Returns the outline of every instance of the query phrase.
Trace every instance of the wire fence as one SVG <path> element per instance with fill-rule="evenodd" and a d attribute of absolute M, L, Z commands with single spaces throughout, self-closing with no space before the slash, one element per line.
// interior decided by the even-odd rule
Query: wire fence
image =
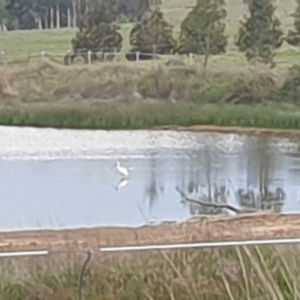
<path fill-rule="evenodd" d="M 189 249 L 205 249 L 231 247 L 242 247 L 270 245 L 291 245 L 300 243 L 300 238 L 295 238 L 293 239 L 280 239 L 258 240 L 233 241 L 213 242 L 206 242 L 179 244 L 151 245 L 123 247 L 101 247 L 96 250 L 98 251 L 89 248 L 85 250 L 50 250 L 13 251 L 7 252 L 0 252 L 0 258 L 21 258 L 50 257 L 53 255 L 66 254 L 68 258 L 63 257 L 59 261 L 55 256 L 55 260 L 59 265 L 71 256 L 68 255 L 73 254 L 76 255 L 76 266 L 80 267 L 76 273 L 78 277 L 78 283 L 75 287 L 77 290 L 77 295 L 76 299 L 83 300 L 85 292 L 83 288 L 87 288 L 86 283 L 86 277 L 92 276 L 90 272 L 90 264 L 93 258 L 98 254 L 107 254 L 117 252 L 154 251 L 160 251 L 166 261 L 170 263 L 170 257 L 163 251 Z M 38 266 L 43 265 L 43 270 L 51 269 L 54 261 L 48 261 L 42 260 L 37 262 Z M 32 273 L 36 272 L 33 261 L 29 260 L 21 269 L 23 271 L 31 265 L 32 265 Z M 98 260 L 99 267 L 103 266 L 103 260 Z M 13 261 L 13 267 L 18 270 L 18 265 Z M 123 276 L 129 276 L 130 271 L 127 268 L 127 273 Z M 8 268 L 9 265 L 3 265 L 2 263 L 3 269 Z M 36 294 L 34 299 L 40 299 Z M 22 276 L 20 272 L 16 275 Z M 28 277 L 29 273 L 27 271 L 26 276 Z M 175 266 L 171 265 L 172 269 Z M 264 297 L 263 299 L 268 299 Z"/>
<path fill-rule="evenodd" d="M 150 60 L 163 60 L 161 61 L 175 60 L 179 62 L 184 62 L 188 57 L 192 62 L 195 58 L 202 57 L 191 53 L 187 55 L 180 55 L 171 51 L 157 51 L 158 48 L 162 49 L 163 45 L 153 45 L 153 51 L 148 51 L 151 47 L 145 51 L 130 51 L 125 53 L 121 51 L 114 50 L 108 49 L 100 49 L 96 51 L 85 50 L 81 50 L 76 52 L 69 50 L 65 52 L 55 52 L 43 50 L 38 53 L 18 54 L 11 54 L 4 51 L 0 49 L 0 63 L 3 64 L 7 63 L 23 61 L 27 61 L 33 59 L 50 59 L 55 60 L 68 65 L 79 63 L 83 63 L 90 64 L 97 62 L 110 61 L 127 61 L 136 62 Z"/>

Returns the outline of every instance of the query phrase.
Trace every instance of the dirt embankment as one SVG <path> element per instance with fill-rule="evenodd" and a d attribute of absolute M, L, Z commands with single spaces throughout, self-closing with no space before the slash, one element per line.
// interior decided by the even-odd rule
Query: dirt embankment
<path fill-rule="evenodd" d="M 278 79 L 278 75 L 272 71 L 262 68 L 231 67 L 215 69 L 210 68 L 204 80 L 202 72 L 196 67 L 167 67 L 162 64 L 155 67 L 141 64 L 111 63 L 104 63 L 100 65 L 76 66 L 65 66 L 47 60 L 43 61 L 32 61 L 25 63 L 0 66 L 0 107 L 10 105 L 22 108 L 22 105 L 60 105 L 76 107 L 82 105 L 96 105 L 100 103 L 112 103 L 116 101 L 124 101 L 137 102 L 150 99 L 154 100 L 189 101 L 216 103 L 220 101 L 224 103 L 239 103 L 250 104 L 261 103 L 274 88 Z"/>
<path fill-rule="evenodd" d="M 210 241 L 238 240 L 272 238 L 299 237 L 300 227 L 300 215 L 294 215 L 257 214 L 259 215 L 248 215 L 230 218 L 215 219 L 189 222 L 181 224 L 169 224 L 153 226 L 147 226 L 136 229 L 126 228 L 101 228 L 72 230 L 50 231 L 38 231 L 26 232 L 4 233 L 0 234 L 0 250 L 36 250 L 47 249 L 55 251 L 64 250 L 84 250 L 88 248 L 95 248 L 109 246 L 142 245 L 153 244 Z"/>

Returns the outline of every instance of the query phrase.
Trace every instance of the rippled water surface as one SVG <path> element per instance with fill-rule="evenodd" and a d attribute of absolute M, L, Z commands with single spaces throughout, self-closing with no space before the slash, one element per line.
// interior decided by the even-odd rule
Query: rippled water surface
<path fill-rule="evenodd" d="M 138 226 L 151 222 L 173 221 L 181 222 L 195 215 L 226 213 L 215 208 L 201 207 L 181 202 L 180 190 L 191 198 L 214 203 L 228 203 L 235 206 L 252 207 L 260 209 L 273 209 L 278 212 L 295 213 L 300 211 L 299 197 L 300 187 L 300 142 L 285 139 L 247 136 L 230 134 L 157 131 L 85 131 L 0 127 L 0 197 L 1 201 L 0 218 L 0 230 L 89 227 L 96 226 Z M 130 170 L 129 180 L 123 180 L 113 167 L 117 159 Z"/>

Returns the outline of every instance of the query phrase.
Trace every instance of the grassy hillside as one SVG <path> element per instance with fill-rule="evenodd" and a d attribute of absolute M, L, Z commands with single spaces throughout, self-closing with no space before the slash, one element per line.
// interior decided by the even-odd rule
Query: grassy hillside
<path fill-rule="evenodd" d="M 76 33 L 76 29 L 62 29 L 60 30 L 48 30 L 40 31 L 34 30 L 28 31 L 0 32 L 0 51 L 6 52 L 6 59 L 15 61 L 27 59 L 29 56 L 40 55 L 41 51 L 47 51 L 61 61 L 66 52 L 71 47 L 71 40 Z M 228 21 L 227 32 L 230 37 L 230 43 L 227 54 L 221 57 L 213 57 L 217 64 L 245 64 L 244 56 L 237 51 L 233 44 L 233 39 L 241 18 L 246 11 L 246 7 L 242 4 L 242 0 L 233 0 L 228 2 Z M 162 9 L 165 13 L 167 18 L 174 26 L 174 35 L 178 36 L 180 24 L 190 10 L 185 7 L 193 5 L 194 0 L 186 0 L 188 1 L 179 0 L 169 1 L 165 0 L 162 5 Z M 295 8 L 295 0 L 279 1 L 277 15 L 281 18 L 285 32 L 291 27 L 293 20 L 289 15 Z M 297 50 L 284 45 L 280 52 L 277 58 L 277 62 L 282 63 L 289 63 L 294 61 L 298 61 L 300 57 Z M 133 24 L 123 24 L 121 30 L 124 40 L 122 52 L 125 53 L 130 47 L 128 37 Z"/>
<path fill-rule="evenodd" d="M 174 25 L 178 25 L 189 11 L 188 7 L 193 6 L 196 2 L 196 0 L 162 0 L 162 9 L 165 13 L 170 22 Z M 247 7 L 243 4 L 243 0 L 227 0 L 228 14 L 228 24 L 230 29 L 234 29 L 237 24 L 244 13 L 247 12 Z M 278 8 L 276 13 L 286 27 L 292 24 L 292 19 L 288 15 L 295 9 L 296 5 L 295 0 L 275 0 Z"/>

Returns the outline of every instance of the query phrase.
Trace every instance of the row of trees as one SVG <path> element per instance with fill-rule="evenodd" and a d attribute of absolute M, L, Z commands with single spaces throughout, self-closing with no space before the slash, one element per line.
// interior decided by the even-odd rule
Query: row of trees
<path fill-rule="evenodd" d="M 131 51 L 126 56 L 128 60 L 136 60 L 136 52 L 145 53 L 139 59 L 148 59 L 154 55 L 171 53 L 204 55 L 204 65 L 207 66 L 209 56 L 225 53 L 228 44 L 225 32 L 227 12 L 225 0 L 198 0 L 196 5 L 182 23 L 178 41 L 174 40 L 172 28 L 164 18 L 163 13 L 157 9 L 146 11 L 141 19 L 132 30 L 130 36 Z M 293 16 L 295 17 L 294 28 L 285 38 L 280 21 L 275 14 L 276 7 L 273 0 L 244 0 L 248 6 L 248 16 L 241 22 L 235 42 L 239 50 L 244 52 L 248 61 L 258 61 L 268 64 L 273 65 L 274 50 L 278 49 L 285 40 L 292 45 L 296 46 L 300 45 L 300 0 L 296 0 L 298 7 Z M 119 27 L 115 25 L 118 13 L 118 0 L 98 0 L 92 11 L 86 14 L 79 26 L 79 32 L 72 42 L 74 51 L 89 51 L 96 52 L 100 50 L 104 53 L 109 52 L 120 51 L 122 44 L 122 37 L 118 32 Z"/>
<path fill-rule="evenodd" d="M 76 27 L 78 23 L 81 14 L 84 13 L 87 8 L 94 6 L 97 0 L 0 0 L 0 21 L 1 25 L 9 30 L 20 29 L 47 29 L 67 27 Z M 136 21 L 140 20 L 143 14 L 149 9 L 151 5 L 159 5 L 161 0 L 118 0 L 118 16 L 122 15 L 131 21 Z"/>
<path fill-rule="evenodd" d="M 297 9 L 293 15 L 294 19 L 294 30 L 289 32 L 287 36 L 284 36 L 280 21 L 275 14 L 276 8 L 274 0 L 243 0 L 248 7 L 248 14 L 241 22 L 235 40 L 235 44 L 241 52 L 244 52 L 246 57 L 249 62 L 257 61 L 274 66 L 274 50 L 280 48 L 284 41 L 294 46 L 300 46 L 300 0 L 296 0 L 297 4 Z M 225 4 L 225 0 L 198 0 L 196 6 L 182 23 L 179 41 L 179 53 L 194 53 L 206 56 L 203 64 L 207 65 L 209 55 L 226 53 L 227 41 L 227 35 L 225 34 L 227 13 Z"/>

